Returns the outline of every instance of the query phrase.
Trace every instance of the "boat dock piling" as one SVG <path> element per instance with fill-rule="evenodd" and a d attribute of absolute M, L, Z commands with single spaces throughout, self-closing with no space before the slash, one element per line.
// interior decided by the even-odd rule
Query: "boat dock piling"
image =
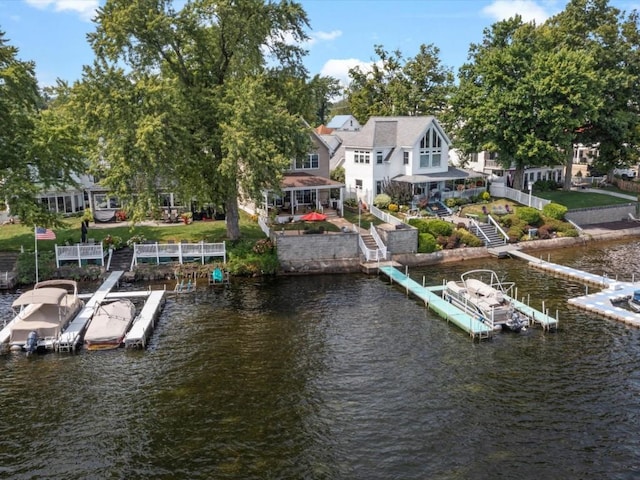
<path fill-rule="evenodd" d="M 140 313 L 136 318 L 129 332 L 126 334 L 124 343 L 126 348 L 145 348 L 147 340 L 155 324 L 160 307 L 164 304 L 165 298 L 165 290 L 155 290 L 150 292 L 149 296 L 145 304 Z"/>
<path fill-rule="evenodd" d="M 87 324 L 93 315 L 95 310 L 106 297 L 119 281 L 124 272 L 122 271 L 113 271 L 105 281 L 86 303 L 82 310 L 72 321 L 62 334 L 58 340 L 57 350 L 61 352 L 66 352 L 75 351 L 81 340 L 82 335 Z"/>

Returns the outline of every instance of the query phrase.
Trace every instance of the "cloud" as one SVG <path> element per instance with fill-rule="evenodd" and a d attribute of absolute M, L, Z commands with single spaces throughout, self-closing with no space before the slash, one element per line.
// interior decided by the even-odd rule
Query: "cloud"
<path fill-rule="evenodd" d="M 342 31 L 338 30 L 334 30 L 330 32 L 314 32 L 309 35 L 309 38 L 306 43 L 307 46 L 311 46 L 319 42 L 330 41 L 342 36 Z"/>
<path fill-rule="evenodd" d="M 521 16 L 524 22 L 534 21 L 538 25 L 544 22 L 551 15 L 544 8 L 534 0 L 495 0 L 490 4 L 482 9 L 482 13 L 493 18 L 497 21 L 503 20 L 514 17 L 517 14 Z M 554 2 L 544 2 L 550 4 Z"/>
<path fill-rule="evenodd" d="M 350 78 L 348 73 L 350 69 L 357 66 L 364 71 L 369 71 L 371 68 L 372 62 L 365 62 L 358 59 L 350 58 L 352 59 L 332 59 L 326 62 L 322 68 L 320 74 L 322 76 L 329 76 L 338 79 L 343 87 L 347 86 L 350 82 Z"/>
<path fill-rule="evenodd" d="M 78 14 L 82 20 L 89 21 L 95 16 L 96 9 L 99 7 L 99 0 L 25 0 L 28 5 L 43 10 L 47 9 L 51 6 L 55 12 L 74 12 Z"/>

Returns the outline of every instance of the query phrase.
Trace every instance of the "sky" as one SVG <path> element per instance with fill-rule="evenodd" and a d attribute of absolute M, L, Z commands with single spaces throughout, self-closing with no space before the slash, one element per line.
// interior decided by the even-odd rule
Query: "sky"
<path fill-rule="evenodd" d="M 311 76 L 317 74 L 339 78 L 344 85 L 348 80 L 348 69 L 358 65 L 364 68 L 375 59 L 374 45 L 381 45 L 389 52 L 399 50 L 405 59 L 415 57 L 421 44 L 432 44 L 439 48 L 441 63 L 455 72 L 466 60 L 470 44 L 482 41 L 483 30 L 497 21 L 519 14 L 527 21 L 535 20 L 537 24 L 562 10 L 567 0 L 298 0 L 306 11 L 310 22 L 309 40 L 304 46 L 308 51 L 305 64 Z M 91 19 L 104 0 L 0 0 L 0 28 L 9 44 L 19 49 L 18 58 L 35 62 L 37 78 L 41 86 L 53 85 L 58 77 L 71 83 L 81 79 L 83 65 L 91 65 L 94 57 L 85 36 L 96 28 Z M 610 4 L 626 12 L 640 8 L 640 0 L 610 0 Z"/>

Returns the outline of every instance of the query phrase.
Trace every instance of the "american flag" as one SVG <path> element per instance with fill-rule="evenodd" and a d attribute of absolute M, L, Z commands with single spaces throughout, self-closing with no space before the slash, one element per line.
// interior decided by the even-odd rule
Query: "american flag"
<path fill-rule="evenodd" d="M 42 227 L 36 227 L 36 239 L 39 240 L 53 240 L 57 239 L 55 234 L 51 229 L 47 229 Z"/>

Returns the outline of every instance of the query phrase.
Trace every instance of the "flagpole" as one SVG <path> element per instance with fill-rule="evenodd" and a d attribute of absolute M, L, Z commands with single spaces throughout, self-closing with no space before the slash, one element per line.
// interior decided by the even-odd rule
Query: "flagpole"
<path fill-rule="evenodd" d="M 35 249 L 35 281 L 37 284 L 39 279 L 38 272 L 38 252 L 37 231 L 37 226 L 34 226 Z"/>

